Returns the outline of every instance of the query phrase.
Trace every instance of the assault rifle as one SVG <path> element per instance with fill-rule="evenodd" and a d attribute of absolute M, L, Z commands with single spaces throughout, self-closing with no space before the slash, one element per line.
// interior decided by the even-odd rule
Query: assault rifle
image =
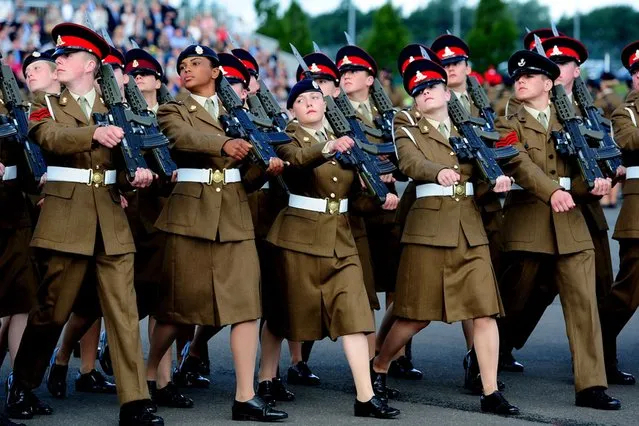
<path fill-rule="evenodd" d="M 611 135 L 611 122 L 602 115 L 600 111 L 594 104 L 593 99 L 582 78 L 579 77 L 575 79 L 573 87 L 573 95 L 578 104 L 587 127 L 591 130 L 597 132 L 602 132 L 602 138 L 597 141 L 592 141 L 595 148 L 609 148 L 619 150 L 619 156 L 600 161 L 599 165 L 605 175 L 613 180 L 616 176 L 616 169 L 622 165 L 621 152 L 618 148 L 618 146 Z"/>
<path fill-rule="evenodd" d="M 484 130 L 491 132 L 495 130 L 495 125 L 496 113 L 491 105 L 486 93 L 482 86 L 479 83 L 476 77 L 472 76 L 467 76 L 467 90 L 475 106 L 479 109 L 480 116 L 487 123 L 483 126 Z"/>
<path fill-rule="evenodd" d="M 46 173 L 46 164 L 39 146 L 30 140 L 28 134 L 28 117 L 27 113 L 29 106 L 23 99 L 12 70 L 9 66 L 2 64 L 0 67 L 0 89 L 4 103 L 8 111 L 6 119 L 0 125 L 0 139 L 11 137 L 15 139 L 22 147 L 25 155 L 25 161 L 31 173 L 36 181 L 40 181 L 42 175 Z"/>

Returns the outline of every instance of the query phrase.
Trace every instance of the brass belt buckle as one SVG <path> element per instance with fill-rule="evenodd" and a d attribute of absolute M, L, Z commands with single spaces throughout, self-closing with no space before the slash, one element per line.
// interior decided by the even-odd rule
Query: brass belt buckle
<path fill-rule="evenodd" d="M 463 196 L 464 198 L 466 195 L 466 185 L 467 184 L 464 183 L 460 184 L 453 184 L 453 191 L 452 198 L 458 198 Z"/>
<path fill-rule="evenodd" d="M 327 199 L 328 203 L 327 204 L 328 213 L 332 215 L 339 213 L 339 205 L 340 205 L 339 201 L 333 200 L 328 201 Z"/>
<path fill-rule="evenodd" d="M 88 181 L 87 186 L 90 186 L 95 185 L 96 188 L 104 184 L 104 174 L 101 172 L 95 171 L 91 168 L 89 171 L 89 177 Z"/>
<path fill-rule="evenodd" d="M 210 185 L 213 183 L 219 184 L 220 183 L 226 184 L 225 179 L 225 175 L 224 171 L 217 170 L 213 171 L 212 169 L 209 169 L 209 178 L 208 185 Z"/>

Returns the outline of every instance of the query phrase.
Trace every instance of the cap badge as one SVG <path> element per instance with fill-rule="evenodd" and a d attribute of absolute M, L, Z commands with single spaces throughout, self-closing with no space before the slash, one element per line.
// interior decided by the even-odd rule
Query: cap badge
<path fill-rule="evenodd" d="M 318 84 L 314 79 L 312 82 L 312 85 L 314 88 L 319 90 L 320 88 Z"/>
<path fill-rule="evenodd" d="M 410 56 L 408 60 L 410 64 L 411 63 L 414 62 L 415 58 L 412 56 Z"/>
<path fill-rule="evenodd" d="M 225 70 L 223 66 L 219 66 L 219 68 L 222 73 L 222 74 L 226 76 L 227 75 L 227 71 Z"/>
<path fill-rule="evenodd" d="M 556 44 L 553 48 L 551 55 L 551 56 L 562 55 L 563 55 L 563 52 L 559 49 L 557 45 Z"/>
<path fill-rule="evenodd" d="M 134 60 L 132 64 L 134 66 L 132 67 L 137 67 L 139 66 L 139 62 L 136 60 Z"/>
<path fill-rule="evenodd" d="M 57 47 L 64 45 L 65 43 L 62 39 L 60 35 L 57 37 L 56 46 Z"/>
<path fill-rule="evenodd" d="M 36 58 L 40 57 L 41 55 L 41 53 L 37 51 L 36 51 L 32 53 L 32 56 Z"/>
<path fill-rule="evenodd" d="M 312 63 L 312 64 L 309 69 L 310 69 L 311 72 L 317 73 L 321 72 L 321 70 L 317 65 L 316 63 Z"/>
<path fill-rule="evenodd" d="M 203 53 L 204 52 L 202 47 L 198 45 L 198 46 L 195 47 L 195 51 L 198 55 L 202 55 Z"/>
<path fill-rule="evenodd" d="M 418 70 L 416 73 L 416 75 L 415 82 L 419 82 L 426 79 L 427 77 L 424 75 Z"/>
<path fill-rule="evenodd" d="M 634 63 L 634 61 L 638 61 L 639 59 L 639 49 L 637 49 L 635 53 L 635 55 L 633 61 Z"/>
<path fill-rule="evenodd" d="M 455 55 L 455 53 L 447 46 L 446 46 L 444 51 L 443 58 L 447 58 Z"/>
<path fill-rule="evenodd" d="M 520 67 L 521 67 L 525 66 L 526 62 L 524 58 L 523 58 L 516 64 Z"/>
<path fill-rule="evenodd" d="M 342 60 L 342 64 L 352 64 L 352 63 L 348 57 L 349 56 L 344 56 Z"/>

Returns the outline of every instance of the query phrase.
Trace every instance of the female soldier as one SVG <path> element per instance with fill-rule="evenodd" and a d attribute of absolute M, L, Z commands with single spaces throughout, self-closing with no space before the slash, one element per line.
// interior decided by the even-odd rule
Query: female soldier
<path fill-rule="evenodd" d="M 296 84 L 289 95 L 287 106 L 298 120 L 299 126 L 289 133 L 293 141 L 278 148 L 278 155 L 290 164 L 289 173 L 285 178 L 291 193 L 287 207 L 280 212 L 268 235 L 268 241 L 278 247 L 276 254 L 284 296 L 287 300 L 288 312 L 283 313 L 281 324 L 271 324 L 289 340 L 298 341 L 318 340 L 328 335 L 333 339 L 342 336 L 345 353 L 352 371 L 357 392 L 354 415 L 392 418 L 399 415 L 399 410 L 389 407 L 386 401 L 374 395 L 369 374 L 368 344 L 365 334 L 373 331 L 374 327 L 357 250 L 348 221 L 349 203 L 352 210 L 375 211 L 374 200 L 363 193 L 360 181 L 354 171 L 343 168 L 333 155 L 351 148 L 355 142 L 345 136 L 336 140 L 330 129 L 325 129 L 324 120 L 326 105 L 319 87 L 312 79 L 305 79 Z M 383 207 L 387 210 L 395 209 L 398 201 L 395 195 L 389 194 Z M 277 364 L 262 368 L 270 368 L 270 378 L 275 375 Z"/>
<path fill-rule="evenodd" d="M 473 318 L 475 330 L 474 340 L 483 383 L 482 410 L 502 414 L 517 414 L 519 410 L 507 402 L 497 388 L 498 332 L 495 317 L 504 313 L 491 262 L 487 238 L 476 203 L 473 198 L 476 171 L 472 164 L 460 164 L 449 142 L 449 136 L 456 136 L 456 131 L 451 125 L 447 107 L 451 94 L 447 87 L 447 73 L 441 66 L 429 59 L 418 59 L 408 65 L 403 76 L 405 90 L 416 100 L 412 113 L 417 119 L 414 123 L 395 127 L 395 134 L 400 170 L 415 181 L 417 199 L 412 205 L 407 216 L 402 238 L 403 247 L 398 275 L 394 313 L 397 318 L 373 363 L 375 390 L 384 393 L 387 372 L 393 356 L 414 335 L 434 320 L 450 322 Z M 511 180 L 505 176 L 499 176 L 494 192 L 504 192 L 510 190 Z"/>

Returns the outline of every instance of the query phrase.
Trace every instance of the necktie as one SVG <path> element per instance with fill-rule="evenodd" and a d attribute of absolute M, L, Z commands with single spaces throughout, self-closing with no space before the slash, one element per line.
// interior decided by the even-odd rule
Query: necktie
<path fill-rule="evenodd" d="M 460 98 L 462 103 L 462 104 L 467 111 L 470 112 L 470 102 L 467 94 L 463 93 Z"/>
<path fill-rule="evenodd" d="M 359 110 L 360 112 L 367 120 L 372 121 L 372 114 L 368 107 L 367 107 L 366 103 L 362 102 L 359 106 Z"/>
<path fill-rule="evenodd" d="M 82 96 L 78 98 L 78 103 L 81 108 L 87 119 L 91 116 L 90 115 L 92 109 L 87 99 L 83 96 Z"/>
<path fill-rule="evenodd" d="M 538 120 L 547 131 L 548 128 L 548 118 L 545 112 L 540 112 L 537 118 Z"/>
<path fill-rule="evenodd" d="M 214 119 L 217 119 L 218 117 L 217 105 L 213 102 L 213 100 L 209 98 L 205 102 L 205 108 Z"/>
<path fill-rule="evenodd" d="M 438 126 L 438 131 L 447 139 L 449 139 L 450 135 L 450 134 L 447 127 L 446 126 L 442 121 Z"/>
<path fill-rule="evenodd" d="M 316 136 L 318 140 L 318 141 L 323 143 L 328 141 L 328 139 L 326 135 L 323 130 L 318 130 L 320 131 L 316 131 Z"/>

